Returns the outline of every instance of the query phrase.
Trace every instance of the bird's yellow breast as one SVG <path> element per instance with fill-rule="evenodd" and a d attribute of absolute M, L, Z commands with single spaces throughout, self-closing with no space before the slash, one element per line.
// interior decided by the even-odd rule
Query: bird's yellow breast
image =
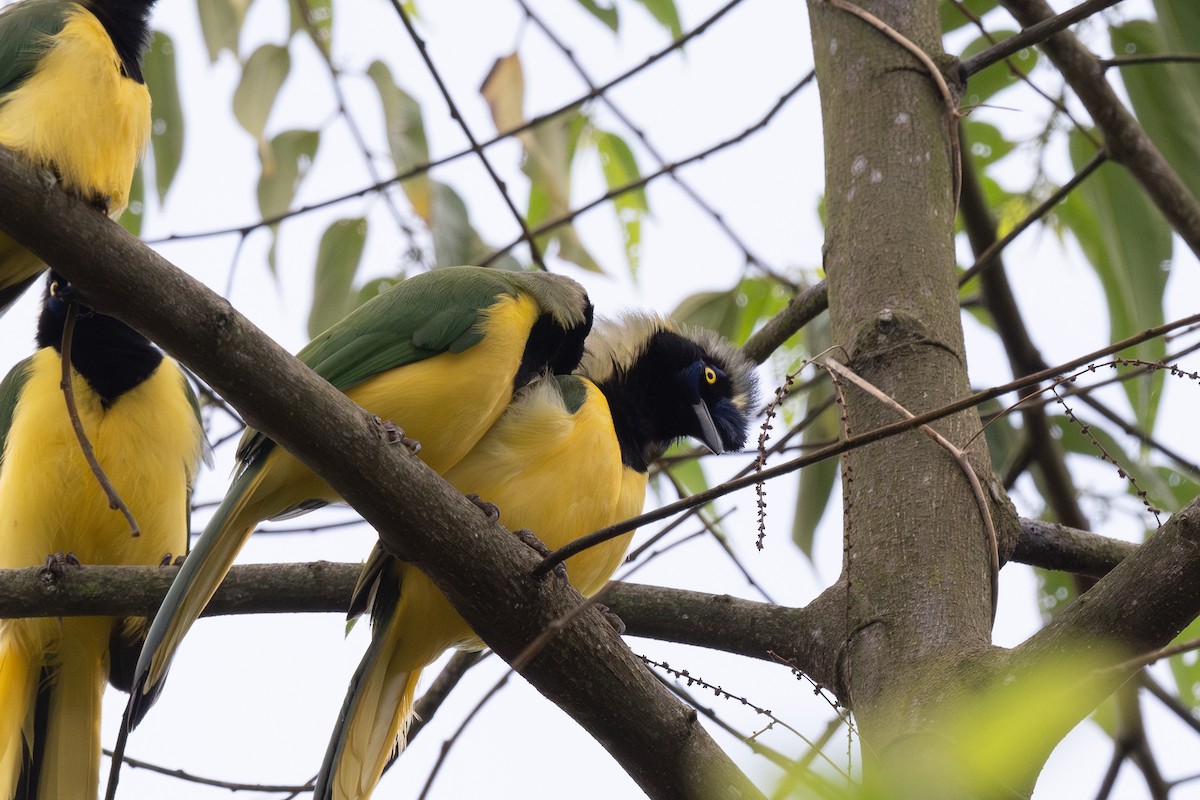
<path fill-rule="evenodd" d="M 133 174 L 149 137 L 151 125 L 150 97 L 145 85 L 123 76 L 115 47 L 98 19 L 81 6 L 74 10 L 29 79 L 0 100 L 0 144 L 15 150 L 34 163 L 53 168 L 66 188 L 88 198 L 108 198 L 109 212 L 115 219 L 126 207 Z"/>
<path fill-rule="evenodd" d="M 183 387 L 184 378 L 175 362 L 167 357 L 147 380 L 119 397 L 108 410 L 79 374 L 72 377 L 81 422 L 105 473 L 140 525 L 141 535 L 134 539 L 121 512 L 110 509 L 104 494 L 84 458 L 70 422 L 60 385 L 61 360 L 55 350 L 45 347 L 35 355 L 13 416 L 0 475 L 0 567 L 20 567 L 41 564 L 49 553 L 72 551 L 83 564 L 157 564 L 165 553 L 181 554 L 186 550 L 188 486 L 198 463 L 202 438 L 198 422 Z"/>

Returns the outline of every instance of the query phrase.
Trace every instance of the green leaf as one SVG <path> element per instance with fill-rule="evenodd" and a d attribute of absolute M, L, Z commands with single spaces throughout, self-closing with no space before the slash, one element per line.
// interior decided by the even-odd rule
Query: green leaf
<path fill-rule="evenodd" d="M 613 4 L 606 5 L 601 3 L 596 0 L 578 0 L 579 4 L 586 10 L 608 27 L 613 33 L 617 33 L 619 28 L 619 16 L 617 7 Z"/>
<path fill-rule="evenodd" d="M 374 61 L 366 72 L 375 84 L 382 106 L 388 144 L 397 173 L 403 174 L 429 162 L 428 146 L 420 105 L 396 84 L 388 67 L 381 61 Z M 425 173 L 401 182 L 401 186 L 414 210 L 428 226 L 432 225 L 432 186 L 429 174 Z"/>
<path fill-rule="evenodd" d="M 1120 73 L 1139 121 L 1165 157 L 1194 195 L 1200 196 L 1200 68 L 1197 64 L 1171 63 L 1126 66 Z M 1148 55 L 1197 49 L 1194 41 L 1191 48 L 1170 46 L 1167 42 L 1170 25 L 1161 20 L 1157 23 L 1143 20 L 1136 20 L 1110 29 L 1113 52 L 1118 55 Z M 1180 17 L 1182 24 L 1193 24 L 1197 14 L 1181 9 L 1170 9 L 1171 17 Z"/>
<path fill-rule="evenodd" d="M 1191 0 L 1153 0 L 1158 20 L 1171 52 L 1200 52 L 1200 5 Z"/>
<path fill-rule="evenodd" d="M 288 3 L 290 11 L 290 33 L 294 34 L 298 31 L 304 31 L 318 48 L 328 55 L 331 51 L 333 15 L 332 0 L 293 0 Z M 307 8 L 308 18 L 307 25 L 302 13 L 301 4 Z"/>
<path fill-rule="evenodd" d="M 315 270 L 315 280 L 313 301 L 308 320 L 308 332 L 311 337 L 316 337 L 355 308 L 358 294 L 352 291 L 353 280 L 361 260 L 367 234 L 367 222 L 365 218 L 335 220 L 323 234 L 319 245 Z"/>
<path fill-rule="evenodd" d="M 277 135 L 260 151 L 262 156 L 262 170 L 257 187 L 257 195 L 260 213 L 263 219 L 274 218 L 284 214 L 289 210 L 299 186 L 305 176 L 318 148 L 320 136 L 319 131 L 297 130 L 288 130 Z"/>
<path fill-rule="evenodd" d="M 257 49 L 246 62 L 240 83 L 234 93 L 233 104 L 234 114 L 243 128 L 258 140 L 262 140 L 264 129 L 272 108 L 290 69 L 290 57 L 287 47 L 270 44 L 264 44 Z"/>
<path fill-rule="evenodd" d="M 970 78 L 962 102 L 963 106 L 976 106 L 986 102 L 1005 89 L 1017 84 L 1021 81 L 1010 69 L 1007 62 L 1003 60 L 990 65 Z M 1026 48 L 1008 58 L 1026 75 L 1031 72 L 1038 60 L 1038 52 L 1031 48 Z M 963 52 L 961 58 L 967 58 L 985 50 L 992 46 L 992 41 L 988 37 L 980 36 L 971 42 Z M 992 31 L 992 38 L 999 42 L 1015 34 L 1014 30 Z"/>
<path fill-rule="evenodd" d="M 1034 568 L 1038 583 L 1039 606 L 1044 622 L 1050 622 L 1064 609 L 1077 598 L 1078 593 L 1074 577 L 1068 573 L 1057 571 Z"/>
<path fill-rule="evenodd" d="M 453 188 L 437 181 L 431 181 L 432 212 L 430 230 L 434 248 L 435 266 L 439 267 L 478 263 L 492 252 L 492 248 L 486 245 L 471 224 L 465 203 Z M 514 270 L 522 268 L 515 258 L 507 255 L 495 260 L 492 264 L 496 268 Z"/>
<path fill-rule="evenodd" d="M 991 165 L 1005 157 L 1014 149 L 1015 145 L 1004 137 L 999 128 L 987 123 L 968 118 L 963 121 L 964 133 L 964 139 L 975 162 L 981 168 Z"/>
<path fill-rule="evenodd" d="M 1108 304 L 1111 340 L 1118 340 L 1164 322 L 1163 297 L 1172 250 L 1171 229 L 1127 172 L 1117 164 L 1109 163 L 1102 166 L 1058 207 L 1057 214 L 1068 225 L 1101 280 Z M 1144 431 L 1153 432 L 1164 377 L 1160 370 L 1123 382 L 1137 424 Z M 1159 337 L 1120 354 L 1148 361 L 1158 361 L 1165 355 L 1165 344 Z M 1081 133 L 1073 132 L 1070 138 L 1071 159 L 1077 169 L 1093 156 L 1094 148 Z"/>
<path fill-rule="evenodd" d="M 1169 658 L 1168 662 L 1177 687 L 1178 699 L 1186 706 L 1194 711 L 1200 710 L 1200 658 L 1195 650 Z M 1190 624 L 1172 643 L 1177 644 L 1200 638 L 1200 618 Z"/>
<path fill-rule="evenodd" d="M 164 201 L 181 161 L 183 151 L 185 125 L 178 87 L 174 43 L 168 35 L 156 30 L 144 58 L 144 72 L 147 87 L 153 99 L 151 142 L 155 172 L 155 183 L 160 204 Z"/>
<path fill-rule="evenodd" d="M 621 137 L 611 132 L 597 131 L 595 141 L 607 187 L 611 191 L 627 185 L 639 179 L 641 175 L 636 159 L 628 145 Z M 623 193 L 613 199 L 614 208 L 622 230 L 627 262 L 632 274 L 636 274 L 639 263 L 641 223 L 643 218 L 649 211 L 646 193 L 643 186 L 632 191 Z"/>
<path fill-rule="evenodd" d="M 197 7 L 203 36 L 211 62 L 215 62 L 222 50 L 229 50 L 236 58 L 238 51 L 238 41 L 245 14 L 251 0 L 197 0 Z"/>
<path fill-rule="evenodd" d="M 140 237 L 140 233 L 143 225 L 145 212 L 145 161 L 136 168 L 131 185 L 128 204 L 118 221 L 129 233 L 136 237 Z"/>
<path fill-rule="evenodd" d="M 988 418 L 984 432 L 994 472 L 998 475 L 1006 475 L 1012 465 L 1013 460 L 1020 454 L 1022 438 L 1013 424 L 1013 415 L 1009 414 L 999 417 L 993 416 L 1002 412 L 1003 406 L 995 399 L 983 403 L 979 409 L 981 416 Z"/>
<path fill-rule="evenodd" d="M 636 0 L 639 4 L 643 6 L 660 25 L 668 30 L 673 40 L 681 38 L 682 30 L 677 8 L 673 0 Z"/>
<path fill-rule="evenodd" d="M 829 504 L 838 475 L 840 461 L 835 458 L 829 458 L 804 468 L 800 473 L 796 507 L 792 527 L 792 540 L 808 558 L 812 560 L 816 529 Z M 803 444 L 833 441 L 837 439 L 840 433 L 839 408 L 835 403 L 822 412 L 802 434 Z M 825 398 L 813 398 L 813 407 Z"/>
<path fill-rule="evenodd" d="M 947 33 L 973 21 L 959 9 L 957 5 L 949 0 L 943 0 L 939 6 L 939 16 L 943 33 Z M 964 0 L 961 4 L 977 18 L 982 16 L 993 9 L 998 5 L 998 0 Z"/>
<path fill-rule="evenodd" d="M 761 277 L 744 278 L 731 290 L 699 292 L 684 299 L 672 313 L 672 318 L 690 325 L 706 328 L 720 333 L 734 343 L 743 343 L 761 320 L 771 317 L 786 305 L 787 297 L 774 280 Z"/>

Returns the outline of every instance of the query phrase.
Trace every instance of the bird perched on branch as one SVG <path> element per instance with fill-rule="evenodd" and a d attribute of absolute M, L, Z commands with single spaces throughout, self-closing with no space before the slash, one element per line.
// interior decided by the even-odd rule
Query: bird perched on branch
<path fill-rule="evenodd" d="M 148 18 L 155 0 L 22 0 L 0 11 L 0 144 L 16 152 L 27 161 L 52 172 L 64 190 L 77 195 L 116 219 L 126 209 L 133 175 L 151 131 L 151 101 L 142 76 L 142 56 L 149 40 Z M 6 235 L 0 234 L 0 315 L 8 308 L 44 267 L 39 259 Z"/>
<path fill-rule="evenodd" d="M 649 466 L 675 440 L 691 436 L 716 453 L 740 449 L 746 440 L 748 414 L 757 392 L 752 363 L 717 335 L 703 330 L 681 328 L 655 316 L 637 315 L 598 325 L 587 340 L 587 351 L 576 376 L 544 375 L 517 394 L 504 414 L 471 451 L 443 476 L 455 487 L 496 505 L 509 528 L 527 528 L 554 550 L 586 534 L 642 512 Z M 369 798 L 410 721 L 417 680 L 422 669 L 451 647 L 479 650 L 483 645 L 425 573 L 388 555 L 377 545 L 365 567 L 350 612 L 351 618 L 371 606 L 372 640 L 351 682 L 316 785 L 315 800 Z M 632 535 L 632 531 L 574 555 L 565 563 L 571 583 L 587 597 L 600 590 L 618 567 Z"/>
<path fill-rule="evenodd" d="M 36 353 L 13 368 L 0 386 L 0 568 L 30 567 L 54 560 L 58 572 L 70 572 L 65 563 L 155 565 L 187 548 L 190 485 L 203 449 L 197 402 L 179 366 L 129 326 L 79 306 L 70 344 L 73 396 L 81 425 L 103 472 L 138 524 L 136 537 L 124 515 L 113 509 L 83 453 L 61 388 L 64 329 L 74 290 L 52 271 L 38 325 Z M 0 798 L 38 799 L 96 798 L 101 754 L 100 705 L 106 678 L 127 690 L 147 620 L 104 617 L 0 620 Z"/>
<path fill-rule="evenodd" d="M 398 425 L 420 444 L 420 457 L 436 472 L 444 473 L 468 453 L 505 410 L 514 393 L 543 371 L 568 371 L 578 364 L 592 319 L 592 307 L 582 286 L 566 277 L 543 273 L 520 273 L 471 267 L 442 268 L 402 281 L 364 304 L 301 350 L 297 357 L 367 410 Z M 249 429 L 239 443 L 237 472 L 229 491 L 185 562 L 153 622 L 139 663 L 131 719 L 135 726 L 145 712 L 145 700 L 155 696 L 180 641 L 210 599 L 257 522 L 302 512 L 340 499 L 326 482 L 263 434 Z"/>

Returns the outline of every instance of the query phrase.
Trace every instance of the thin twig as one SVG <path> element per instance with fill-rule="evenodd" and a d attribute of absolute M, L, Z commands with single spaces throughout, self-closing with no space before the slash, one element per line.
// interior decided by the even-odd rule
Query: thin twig
<path fill-rule="evenodd" d="M 121 760 L 129 767 L 148 771 L 193 783 L 227 789 L 234 792 L 241 791 L 264 792 L 295 792 L 312 791 L 313 782 L 300 786 L 293 784 L 260 784 L 244 783 L 200 777 L 180 769 L 171 769 L 124 755 Z M 112 758 L 113 752 L 105 747 L 102 752 Z"/>
<path fill-rule="evenodd" d="M 460 737 L 468 725 L 483 708 L 499 691 L 507 682 L 512 674 L 512 670 L 504 672 L 502 676 L 480 700 L 464 719 L 452 735 L 442 743 L 437 759 L 417 800 L 423 800 L 427 797 L 436 776 L 445 762 L 449 752 Z"/>
<path fill-rule="evenodd" d="M 789 278 L 767 264 L 750 250 L 749 246 L 733 229 L 721 213 L 715 210 L 691 185 L 676 173 L 670 173 L 671 180 L 714 222 L 741 253 L 746 263 L 758 268 L 765 274 L 794 291 L 800 288 Z M 595 91 L 597 87 L 571 48 L 566 45 L 540 16 L 536 14 L 525 0 L 516 0 L 526 15 L 561 52 L 590 90 Z M 636 125 L 613 100 L 609 93 L 599 95 L 599 99 L 638 140 L 660 167 L 667 163 L 667 159 L 650 141 L 640 126 Z M 727 10 L 739 4 L 743 0 L 732 0 L 722 10 Z"/>
<path fill-rule="evenodd" d="M 62 367 L 61 386 L 72 426 L 82 452 L 91 470 L 107 498 L 109 509 L 120 510 L 128 522 L 132 537 L 140 537 L 140 529 L 133 515 L 109 480 L 95 455 L 94 450 L 83 427 L 77 408 L 73 387 L 71 357 L 71 349 L 73 333 L 78 310 L 78 302 L 74 300 L 66 300 L 67 310 L 61 339 L 60 352 Z"/>
<path fill-rule="evenodd" d="M 1200 54 L 1179 53 L 1175 54 L 1157 54 L 1121 56 L 1098 60 L 1103 70 L 1114 67 L 1122 68 L 1128 66 L 1135 66 L 1153 64 L 1188 63 L 1200 63 Z"/>
<path fill-rule="evenodd" d="M 1116 4 L 1119 0 L 1089 0 L 1063 13 L 1028 27 L 995 45 L 961 62 L 960 69 L 964 77 L 970 77 L 994 63 L 1010 56 L 1027 47 L 1038 44 L 1057 32 L 1104 9 Z"/>
<path fill-rule="evenodd" d="M 262 227 L 267 227 L 294 217 L 384 190 L 394 185 L 424 174 L 476 152 L 473 148 L 466 148 L 439 159 L 416 166 L 401 174 L 356 190 L 251 223 L 245 225 L 192 233 L 176 234 L 145 241 L 149 245 L 234 234 L 246 234 Z M 687 42 L 703 34 L 741 0 L 734 0 L 719 9 L 690 31 L 629 69 L 591 91 L 554 109 L 534 117 L 481 143 L 483 149 L 537 127 L 554 118 L 577 108 L 592 100 L 603 96 L 612 89 L 683 46 Z"/>
<path fill-rule="evenodd" d="M 1162 659 L 1194 650 L 1200 649 L 1200 637 L 1182 643 L 1171 645 L 1140 655 L 1104 669 L 1105 671 L 1118 672 L 1123 672 L 1150 665 Z"/>
<path fill-rule="evenodd" d="M 949 453 L 959 465 L 971 486 L 984 525 L 991 558 L 992 615 L 994 620 L 998 599 L 998 581 L 999 569 L 998 538 L 989 508 L 986 494 L 978 477 L 965 452 L 928 425 L 923 423 L 918 429 Z M 826 358 L 825 366 L 909 420 L 917 418 L 907 408 L 844 365 L 832 358 Z"/>
<path fill-rule="evenodd" d="M 1108 159 L 1107 152 L 1102 149 L 1069 180 L 1044 200 L 1004 236 L 988 246 L 971 267 L 964 271 L 959 278 L 959 287 L 963 286 L 972 278 L 998 261 L 997 257 L 1013 240 L 1027 229 L 1035 222 L 1041 219 Z"/>
<path fill-rule="evenodd" d="M 738 134 L 685 159 L 666 165 L 658 170 L 611 190 L 568 213 L 547 221 L 531 231 L 532 236 L 539 237 L 557 228 L 571 223 L 584 213 L 610 200 L 641 188 L 660 177 L 697 162 L 739 143 L 767 126 L 773 118 L 798 92 L 815 78 L 815 72 L 811 71 L 780 98 L 761 120 Z M 488 266 L 523 241 L 523 236 L 498 249 L 480 262 L 480 266 Z"/>
<path fill-rule="evenodd" d="M 764 470 L 760 475 L 745 475 L 675 502 L 584 536 L 550 554 L 535 568 L 534 575 L 542 575 L 569 557 L 643 525 L 661 520 L 752 485 L 760 480 L 769 480 L 852 450 L 913 429 L 1011 392 L 1041 383 L 1096 360 L 1173 331 L 1200 322 L 1200 313 L 1154 327 L 1070 361 L 970 395 L 919 415 L 852 436 L 812 453 Z"/>
<path fill-rule="evenodd" d="M 459 110 L 429 53 L 425 42 L 417 32 L 408 14 L 404 9 L 401 0 L 392 0 L 392 4 L 420 54 L 446 103 L 451 117 L 457 123 L 470 144 L 470 150 L 477 155 L 502 196 L 506 205 L 522 231 L 521 238 L 517 241 L 525 241 L 530 249 L 532 260 L 543 271 L 548 270 L 524 216 L 516 206 L 509 192 L 505 182 L 496 171 Z"/>

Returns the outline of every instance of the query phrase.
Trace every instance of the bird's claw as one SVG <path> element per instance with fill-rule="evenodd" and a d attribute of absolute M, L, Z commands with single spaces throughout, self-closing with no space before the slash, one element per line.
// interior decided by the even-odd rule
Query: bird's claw
<path fill-rule="evenodd" d="M 488 501 L 484 500 L 476 493 L 466 494 L 466 498 L 483 511 L 489 522 L 494 523 L 498 522 L 500 518 L 500 510 L 498 506 Z"/>
<path fill-rule="evenodd" d="M 531 531 L 527 529 L 519 529 L 511 532 L 520 540 L 544 558 L 550 556 L 552 551 Z M 564 586 L 569 583 L 565 563 L 561 562 L 554 565 L 553 571 L 556 576 Z"/>
<path fill-rule="evenodd" d="M 620 617 L 603 603 L 597 602 L 593 604 L 605 620 L 615 630 L 618 635 L 623 635 L 626 631 L 626 625 Z"/>
<path fill-rule="evenodd" d="M 163 554 L 163 556 L 159 564 L 160 567 L 176 566 L 181 566 L 183 563 L 186 555 L 173 556 L 173 554 L 169 552 Z"/>
<path fill-rule="evenodd" d="M 381 430 L 382 436 L 387 444 L 399 444 L 405 447 L 409 451 L 411 455 L 417 455 L 421 450 L 421 445 L 419 441 L 406 436 L 403 430 L 394 422 L 376 417 L 375 419 Z"/>
<path fill-rule="evenodd" d="M 39 573 L 39 577 L 44 584 L 51 585 L 65 579 L 68 567 L 82 567 L 81 563 L 72 552 L 63 553 L 57 552 L 48 555 Z"/>

